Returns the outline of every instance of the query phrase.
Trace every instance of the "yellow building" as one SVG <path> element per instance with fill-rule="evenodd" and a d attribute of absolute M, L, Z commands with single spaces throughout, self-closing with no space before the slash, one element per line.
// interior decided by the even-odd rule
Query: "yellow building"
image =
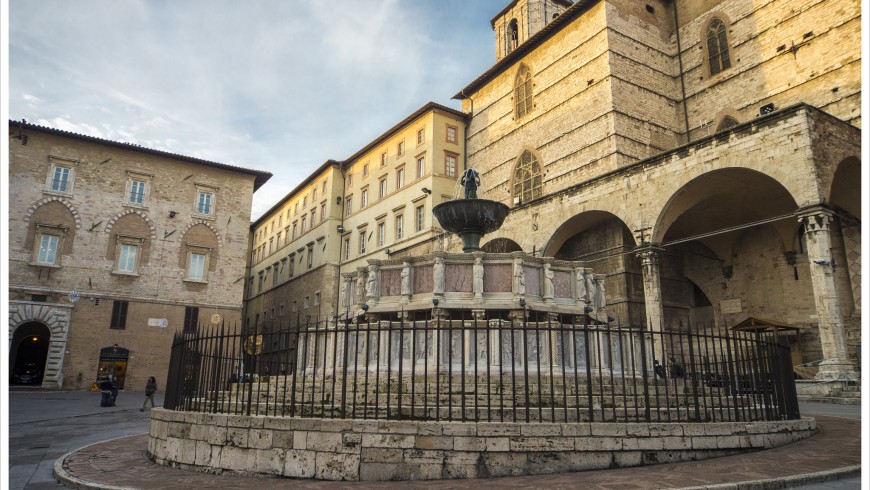
<path fill-rule="evenodd" d="M 310 321 L 328 320 L 344 313 L 347 308 L 339 277 L 366 265 L 368 259 L 423 254 L 433 250 L 442 234 L 431 214 L 432 207 L 457 195 L 459 175 L 464 167 L 465 113 L 429 102 L 343 161 L 329 160 L 251 225 L 250 265 L 247 280 L 245 328 L 249 330 L 268 331 Z M 266 351 L 293 346 L 264 346 Z"/>

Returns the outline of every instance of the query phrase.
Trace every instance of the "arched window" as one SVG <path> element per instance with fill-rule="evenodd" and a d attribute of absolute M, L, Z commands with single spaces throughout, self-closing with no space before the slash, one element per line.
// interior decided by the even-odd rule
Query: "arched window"
<path fill-rule="evenodd" d="M 738 125 L 739 123 L 737 120 L 729 116 L 725 116 L 720 122 L 716 128 L 716 132 L 722 131 Z"/>
<path fill-rule="evenodd" d="M 533 100 L 532 93 L 532 81 L 531 72 L 525 64 L 521 65 L 516 77 L 514 90 L 515 112 L 516 119 L 523 117 L 527 113 L 531 112 Z"/>
<path fill-rule="evenodd" d="M 710 76 L 715 75 L 731 67 L 726 28 L 725 24 L 720 18 L 714 18 L 708 25 L 706 32 L 706 41 L 708 61 L 710 70 Z"/>
<path fill-rule="evenodd" d="M 514 199 L 514 203 L 518 205 L 541 197 L 542 193 L 542 178 L 541 167 L 536 157 L 530 151 L 524 151 L 520 157 L 514 172 L 513 195 Z"/>
<path fill-rule="evenodd" d="M 512 19 L 508 27 L 506 34 L 507 47 L 506 54 L 512 52 L 518 45 L 518 25 L 516 19 Z"/>

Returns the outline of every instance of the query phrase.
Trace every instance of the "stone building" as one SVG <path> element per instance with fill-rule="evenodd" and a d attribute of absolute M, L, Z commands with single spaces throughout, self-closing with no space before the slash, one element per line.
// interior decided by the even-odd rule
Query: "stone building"
<path fill-rule="evenodd" d="M 326 320 L 345 313 L 351 306 L 341 283 L 349 280 L 358 268 L 365 267 L 368 259 L 418 255 L 431 252 L 441 234 L 431 214 L 432 206 L 456 196 L 464 151 L 465 113 L 433 103 L 427 103 L 343 161 L 328 160 L 251 225 L 250 265 L 247 282 L 245 328 L 261 331 L 309 321 Z M 264 352 L 293 347 L 287 346 L 264 346 Z"/>
<path fill-rule="evenodd" d="M 9 344 L 11 369 L 37 368 L 43 388 L 89 388 L 101 376 L 116 374 L 121 385 L 141 390 L 150 375 L 164 387 L 173 332 L 224 320 L 239 321 L 241 313 L 252 194 L 272 176 L 267 173 L 10 120 L 9 149 L 10 200 L 9 245 Z"/>
<path fill-rule="evenodd" d="M 514 0 L 493 19 L 497 62 L 455 95 L 468 115 L 467 164 L 482 173 L 481 197 L 503 202 L 513 208 L 500 231 L 488 237 L 483 250 L 505 252 L 521 250 L 567 260 L 579 260 L 606 276 L 607 312 L 622 322 L 643 323 L 652 328 L 728 328 L 739 325 L 788 330 L 797 363 L 820 361 L 819 378 L 856 377 L 860 342 L 861 214 L 860 110 L 861 58 L 860 2 L 856 0 L 747 1 L 580 0 L 565 8 L 566 3 L 552 0 Z"/>

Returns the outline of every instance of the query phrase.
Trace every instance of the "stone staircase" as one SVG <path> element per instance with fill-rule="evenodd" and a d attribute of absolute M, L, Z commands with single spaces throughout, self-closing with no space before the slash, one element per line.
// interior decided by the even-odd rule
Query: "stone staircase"
<path fill-rule="evenodd" d="M 861 405 L 861 388 L 860 383 L 836 381 L 834 382 L 805 382 L 797 381 L 798 400 L 810 402 L 849 405 Z"/>

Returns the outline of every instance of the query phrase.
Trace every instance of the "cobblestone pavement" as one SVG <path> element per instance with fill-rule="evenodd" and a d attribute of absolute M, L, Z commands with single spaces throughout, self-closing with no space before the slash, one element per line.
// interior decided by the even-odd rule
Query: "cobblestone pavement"
<path fill-rule="evenodd" d="M 65 431 L 60 438 L 67 439 L 66 445 L 80 444 L 55 463 L 65 485 L 47 481 L 43 474 L 56 449 L 53 445 L 39 462 L 35 476 L 23 484 L 10 484 L 10 489 L 73 488 L 132 488 L 165 489 L 212 488 L 243 489 L 330 489 L 405 488 L 442 489 L 487 488 L 609 489 L 710 488 L 781 488 L 841 478 L 838 484 L 854 482 L 854 489 L 860 485 L 861 426 L 859 409 L 844 410 L 820 404 L 802 408 L 802 412 L 816 417 L 819 430 L 814 437 L 783 447 L 750 454 L 693 462 L 601 471 L 479 480 L 459 480 L 367 483 L 257 478 L 206 474 L 164 467 L 151 463 L 146 457 L 147 435 L 140 433 L 147 430 L 147 416 L 135 408 L 142 398 L 135 393 L 126 395 L 130 402 L 110 412 L 91 409 L 91 400 L 64 403 L 72 413 L 69 418 L 46 423 L 46 437 L 52 427 L 56 440 L 60 433 L 59 426 L 84 425 L 92 431 L 99 421 L 105 428 L 98 434 L 67 438 Z M 57 407 L 37 409 L 18 416 L 19 423 L 13 413 L 23 405 L 10 393 L 10 467 L 17 459 L 21 463 L 32 450 L 27 448 L 20 433 L 35 430 L 32 426 L 46 420 Z M 38 396 L 28 393 L 27 403 L 36 403 Z M 737 482 L 755 482 L 751 485 L 736 485 Z M 108 436 L 114 439 L 93 443 Z M 56 393 L 43 398 L 58 398 Z M 78 395 L 66 395 L 77 400 Z M 121 428 L 111 426 L 120 423 Z"/>

